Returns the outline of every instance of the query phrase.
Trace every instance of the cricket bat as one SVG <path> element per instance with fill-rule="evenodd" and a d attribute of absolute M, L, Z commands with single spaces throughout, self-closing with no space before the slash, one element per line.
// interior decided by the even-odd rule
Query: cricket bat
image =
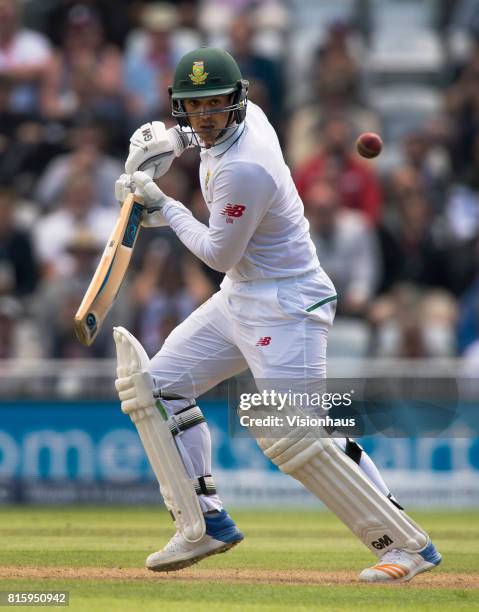
<path fill-rule="evenodd" d="M 141 218 L 143 210 L 143 198 L 135 194 L 129 194 L 122 205 L 119 218 L 112 232 L 93 277 L 74 318 L 74 327 L 77 338 L 84 345 L 89 346 L 93 343 L 100 329 L 102 324 L 113 304 L 119 291 L 126 273 L 141 226 Z"/>

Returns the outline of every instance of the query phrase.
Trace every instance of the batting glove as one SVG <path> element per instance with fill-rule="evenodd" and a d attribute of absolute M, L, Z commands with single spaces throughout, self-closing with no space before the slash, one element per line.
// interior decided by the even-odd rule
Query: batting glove
<path fill-rule="evenodd" d="M 162 207 L 170 198 L 163 193 L 150 176 L 146 172 L 136 171 L 133 175 L 133 182 L 135 186 L 135 193 L 143 197 L 145 209 L 142 219 L 142 225 L 149 227 L 156 227 L 164 225 L 168 225 L 161 212 Z"/>
<path fill-rule="evenodd" d="M 126 198 L 129 194 L 134 193 L 135 187 L 133 183 L 132 178 L 130 174 L 123 174 L 115 181 L 115 197 L 121 206 Z"/>
<path fill-rule="evenodd" d="M 144 196 L 144 191 L 141 186 L 130 174 L 122 174 L 115 184 L 115 196 L 121 206 L 128 195 L 135 193 L 144 198 L 144 203 L 145 209 L 142 214 L 141 225 L 145 227 L 160 227 L 168 225 L 161 212 L 161 207 L 157 206 L 150 198 Z M 145 172 L 137 172 L 141 183 L 151 182 L 166 200 L 166 197 Z"/>
<path fill-rule="evenodd" d="M 185 149 L 190 145 L 190 136 L 186 133 L 181 131 L 179 127 L 174 127 L 167 130 L 163 122 L 156 121 L 154 122 L 145 124 L 135 131 L 130 140 L 130 146 L 129 155 L 125 164 L 125 169 L 126 173 L 131 174 L 138 170 L 143 171 L 148 168 L 154 168 L 154 178 L 158 178 L 164 175 L 169 169 L 175 157 L 180 156 Z"/>

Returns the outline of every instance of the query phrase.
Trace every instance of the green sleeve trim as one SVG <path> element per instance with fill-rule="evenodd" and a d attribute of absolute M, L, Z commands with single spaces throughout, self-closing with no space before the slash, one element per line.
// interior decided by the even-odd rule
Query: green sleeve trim
<path fill-rule="evenodd" d="M 325 298 L 315 303 L 307 308 L 306 309 L 307 312 L 311 312 L 319 307 L 324 305 L 330 302 L 337 300 L 337 295 L 336 295 Z"/>

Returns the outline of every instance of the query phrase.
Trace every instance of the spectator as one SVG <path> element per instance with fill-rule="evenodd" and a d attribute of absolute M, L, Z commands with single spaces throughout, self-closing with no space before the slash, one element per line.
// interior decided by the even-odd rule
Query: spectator
<path fill-rule="evenodd" d="M 17 323 L 20 317 L 21 309 L 20 304 L 11 297 L 0 296 L 0 360 L 18 357 L 16 337 L 16 331 Z"/>
<path fill-rule="evenodd" d="M 445 209 L 445 217 L 448 231 L 453 240 L 463 241 L 471 239 L 475 237 L 479 230 L 479 192 L 475 191 L 465 184 L 454 183 L 448 191 Z"/>
<path fill-rule="evenodd" d="M 39 357 L 38 345 L 34 339 L 34 329 L 26 318 L 22 317 L 23 313 L 21 305 L 16 299 L 11 296 L 0 296 L 0 360 L 7 359 L 22 359 Z"/>
<path fill-rule="evenodd" d="M 70 175 L 67 179 L 60 205 L 57 210 L 44 216 L 36 225 L 34 235 L 38 253 L 42 267 L 43 276 L 50 278 L 60 275 L 66 275 L 72 272 L 72 260 L 68 252 L 67 247 L 75 233 L 82 228 L 90 230 L 98 241 L 105 245 L 117 218 L 117 210 L 105 210 L 99 204 L 95 195 L 92 175 L 84 171 Z"/>
<path fill-rule="evenodd" d="M 70 176 L 74 173 L 86 172 L 91 174 L 93 187 L 98 204 L 106 208 L 117 209 L 117 205 L 114 195 L 114 185 L 117 178 L 123 171 L 123 163 L 105 153 L 108 138 L 104 127 L 97 123 L 87 123 L 71 129 L 70 142 L 71 152 L 54 158 L 46 167 L 38 182 L 35 197 L 45 208 L 52 208 L 56 206 Z"/>
<path fill-rule="evenodd" d="M 397 206 L 402 200 L 415 195 L 422 195 L 425 190 L 425 186 L 422 175 L 418 169 L 410 165 L 402 165 L 395 169 L 392 173 L 389 178 L 392 201 L 392 206 Z"/>
<path fill-rule="evenodd" d="M 11 88 L 9 106 L 17 112 L 36 113 L 39 95 L 44 84 L 48 64 L 51 58 L 50 44 L 42 34 L 34 32 L 22 27 L 21 18 L 21 9 L 19 0 L 0 0 L 0 77 L 10 82 Z"/>
<path fill-rule="evenodd" d="M 376 114 L 367 108 L 362 100 L 363 76 L 358 63 L 350 48 L 351 29 L 342 23 L 335 23 L 329 28 L 325 40 L 313 55 L 307 78 L 307 83 L 303 100 L 298 99 L 291 118 L 287 135 L 287 151 L 290 162 L 296 166 L 315 154 L 320 136 L 320 127 L 330 118 L 340 114 L 348 119 L 354 127 L 355 131 L 379 131 L 380 127 L 379 120 Z"/>
<path fill-rule="evenodd" d="M 477 233 L 472 239 L 456 242 L 448 246 L 446 253 L 446 270 L 447 288 L 457 297 L 461 297 L 472 285 L 475 281 L 477 274 L 477 262 L 479 254 L 479 237 Z"/>
<path fill-rule="evenodd" d="M 18 298 L 22 298 L 31 294 L 35 289 L 38 278 L 38 268 L 33 251 L 31 238 L 29 232 L 18 227 L 15 221 L 16 199 L 15 192 L 5 189 L 0 189 L 0 295 L 10 294 Z"/>
<path fill-rule="evenodd" d="M 456 174 L 455 180 L 447 194 L 446 209 L 445 211 L 448 228 L 452 237 L 460 241 L 469 240 L 475 240 L 479 230 L 479 130 L 474 139 L 471 158 L 469 162 L 465 165 L 462 172 Z"/>
<path fill-rule="evenodd" d="M 378 247 L 375 236 L 362 213 L 341 208 L 337 191 L 327 183 L 317 182 L 310 187 L 305 196 L 305 205 L 311 226 L 311 234 L 317 250 L 320 263 L 332 280 L 338 293 L 338 314 L 355 316 L 363 314 L 375 292 L 379 274 L 379 266 Z"/>
<path fill-rule="evenodd" d="M 389 357 L 409 359 L 453 356 L 456 351 L 455 329 L 457 316 L 456 303 L 448 293 L 439 290 L 425 291 L 419 287 L 407 284 L 397 284 L 390 294 L 381 297 L 372 306 L 369 313 L 374 335 L 372 355 L 376 357 Z"/>
<path fill-rule="evenodd" d="M 187 53 L 192 49 L 200 47 L 204 42 L 203 33 L 198 23 L 199 17 L 200 3 L 196 0 L 176 0 L 175 7 L 177 11 L 177 24 L 172 33 L 174 47 L 181 56 Z M 158 6 L 162 7 L 161 3 L 153 4 L 158 12 Z"/>
<path fill-rule="evenodd" d="M 13 86 L 9 79 L 4 78 L 0 73 L 0 185 L 11 185 L 14 177 L 18 175 L 23 168 L 24 154 L 20 135 L 25 125 L 31 123 L 31 117 L 26 113 L 17 111 L 10 106 L 10 97 Z"/>
<path fill-rule="evenodd" d="M 408 282 L 419 286 L 440 287 L 445 286 L 445 251 L 437 242 L 432 228 L 433 216 L 432 207 L 425 193 L 411 189 L 398 189 L 399 198 L 396 202 L 396 215 L 382 224 L 378 230 L 378 234 L 383 264 L 383 273 L 378 292 L 387 292 L 398 282 Z M 402 174 L 410 180 L 416 175 L 405 170 Z"/>
<path fill-rule="evenodd" d="M 191 195 L 192 178 L 198 173 L 197 164 L 193 171 L 187 172 L 184 168 L 182 163 L 186 160 L 182 157 L 177 160 L 166 174 L 158 180 L 158 184 L 162 190 L 176 200 L 187 203 L 190 209 L 193 203 L 193 199 Z M 165 247 L 177 254 L 178 257 L 182 257 L 186 250 L 180 241 L 176 240 L 174 233 L 167 227 L 162 228 L 155 228 L 151 230 L 146 228 L 142 230 L 141 240 L 138 240 L 134 253 L 132 263 L 136 270 L 141 269 L 143 261 L 146 257 L 152 243 L 157 243 L 159 237 L 166 246 Z M 202 199 L 202 207 L 207 211 L 204 201 Z M 184 158 L 188 157 L 185 153 Z"/>
<path fill-rule="evenodd" d="M 51 55 L 50 46 L 46 38 L 42 35 L 22 27 L 22 10 L 17 0 L 0 0 L 0 184 L 12 186 L 23 194 L 28 193 L 33 178 L 31 173 L 38 169 L 38 159 L 42 152 L 40 148 L 42 129 L 38 122 L 38 102 L 45 84 L 46 71 Z"/>
<path fill-rule="evenodd" d="M 385 208 L 382 220 L 383 225 L 393 224 L 397 224 L 398 210 L 402 201 L 412 196 L 418 195 L 422 196 L 425 191 L 425 187 L 422 176 L 418 170 L 408 165 L 399 165 L 391 174 L 386 177 L 387 206 Z"/>
<path fill-rule="evenodd" d="M 46 0 L 28 0 L 27 15 L 38 23 L 41 30 L 45 32 L 55 46 L 60 46 L 63 38 L 65 24 L 68 18 L 68 14 L 72 8 L 80 3 L 92 9 L 101 22 L 105 38 L 119 47 L 123 46 L 124 40 L 128 31 L 131 27 L 131 22 L 136 6 L 132 6 L 131 0 Z M 33 16 L 31 10 L 34 4 L 39 5 Z"/>
<path fill-rule="evenodd" d="M 99 16 L 93 7 L 86 4 L 76 4 L 68 11 L 63 30 L 62 44 L 60 50 L 55 53 L 49 64 L 44 94 L 42 98 L 42 113 L 46 118 L 58 120 L 71 120 L 80 113 L 86 113 L 112 120 L 123 121 L 125 115 L 122 90 L 122 59 L 119 51 L 115 46 L 104 41 L 103 30 Z"/>
<path fill-rule="evenodd" d="M 283 110 L 283 91 L 281 67 L 278 63 L 271 59 L 256 53 L 253 47 L 255 28 L 249 13 L 242 13 L 232 20 L 229 32 L 231 53 L 235 58 L 240 68 L 243 78 L 250 80 L 253 87 L 256 81 L 263 86 L 262 90 L 267 94 L 265 111 L 273 124 L 277 127 L 282 128 L 280 120 Z"/>
<path fill-rule="evenodd" d="M 333 180 L 338 186 L 342 206 L 354 210 L 363 212 L 372 224 L 377 223 L 380 216 L 382 203 L 382 193 L 379 181 L 371 167 L 359 160 L 357 156 L 352 152 L 352 129 L 348 121 L 341 117 L 337 117 L 327 122 L 324 126 L 319 144 L 320 150 L 316 155 L 297 168 L 295 174 L 295 181 L 299 192 L 302 198 L 312 183 L 319 179 Z"/>
<path fill-rule="evenodd" d="M 138 323 L 139 339 L 149 354 L 153 354 L 164 341 L 170 332 L 196 308 L 197 304 L 193 296 L 186 288 L 181 259 L 171 252 L 166 242 L 160 239 L 150 243 L 150 248 L 146 253 L 140 270 L 135 279 L 132 289 L 132 296 L 135 302 L 138 315 Z"/>
<path fill-rule="evenodd" d="M 195 257 L 188 253 L 186 253 L 181 262 L 182 272 L 185 284 L 185 288 L 192 298 L 197 306 L 201 304 L 211 297 L 220 288 L 217 276 L 208 273 L 211 269 Z"/>
<path fill-rule="evenodd" d="M 451 22 L 450 25 L 455 26 L 463 30 L 469 31 L 475 37 L 479 36 L 479 0 L 456 0 L 452 2 L 452 8 L 451 5 L 451 0 L 448 0 L 445 4 L 450 7 L 447 16 Z"/>
<path fill-rule="evenodd" d="M 36 177 L 44 164 L 44 158 L 58 149 L 51 143 L 45 143 L 45 130 L 38 120 L 34 120 L 28 114 L 9 110 L 8 99 L 10 88 L 7 82 L 0 77 L 0 185 L 10 187 L 23 196 L 29 196 L 33 190 Z"/>
<path fill-rule="evenodd" d="M 346 24 L 339 22 L 332 24 L 327 32 L 326 39 L 319 48 L 314 58 L 311 71 L 312 81 L 317 84 L 320 100 L 326 93 L 329 99 L 333 98 L 341 100 L 348 100 L 352 103 L 358 103 L 360 99 L 361 78 L 359 65 L 351 53 L 348 45 L 349 29 Z"/>
<path fill-rule="evenodd" d="M 439 214 L 444 210 L 445 200 L 444 196 L 450 179 L 450 161 L 444 146 L 440 147 L 436 146 L 428 132 L 424 129 L 415 131 L 406 135 L 403 142 L 404 161 L 405 165 L 417 170 L 421 178 L 422 183 L 429 195 L 434 206 L 434 211 Z"/>
<path fill-rule="evenodd" d="M 470 162 L 465 166 L 464 171 L 461 176 L 458 177 L 461 183 L 462 183 L 477 193 L 479 193 L 479 130 L 473 142 L 472 154 Z"/>
<path fill-rule="evenodd" d="M 59 270 L 56 276 L 45 279 L 38 293 L 35 308 L 35 313 L 39 328 L 48 331 L 44 336 L 44 349 L 47 357 L 67 359 L 74 358 L 103 358 L 113 355 L 113 344 L 110 331 L 105 324 L 91 347 L 86 347 L 79 343 L 74 334 L 73 327 L 73 319 L 98 263 L 99 257 L 105 242 L 90 228 L 81 226 L 69 234 L 69 238 L 65 241 L 64 250 L 69 259 L 69 270 Z M 114 303 L 112 311 L 113 317 L 127 327 L 130 325 L 130 308 L 127 288 L 123 287 Z M 50 313 L 56 313 L 53 318 Z"/>
<path fill-rule="evenodd" d="M 467 244 L 467 251 L 470 257 L 468 262 L 471 267 L 474 266 L 473 278 L 467 289 L 462 296 L 459 305 L 458 338 L 458 346 L 460 354 L 467 352 L 474 343 L 479 340 L 479 277 L 478 273 L 479 251 L 479 238 L 476 236 L 474 240 Z"/>
<path fill-rule="evenodd" d="M 124 86 L 126 90 L 128 111 L 133 120 L 133 127 L 164 115 L 169 115 L 169 99 L 167 93 L 167 87 L 172 84 L 174 67 L 181 57 L 182 50 L 176 47 L 174 39 L 174 30 L 178 22 L 178 17 L 175 7 L 165 3 L 154 3 L 145 7 L 141 15 L 141 22 L 142 30 L 133 33 L 129 38 L 125 52 Z"/>
<path fill-rule="evenodd" d="M 479 40 L 477 40 L 471 53 L 457 80 L 447 89 L 445 99 L 446 109 L 455 124 L 456 135 L 451 158 L 453 162 L 455 171 L 461 173 L 472 158 L 474 141 L 479 131 Z"/>

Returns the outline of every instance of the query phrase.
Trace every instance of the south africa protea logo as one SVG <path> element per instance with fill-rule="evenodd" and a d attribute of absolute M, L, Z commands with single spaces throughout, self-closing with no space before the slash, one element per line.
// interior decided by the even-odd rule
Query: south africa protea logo
<path fill-rule="evenodd" d="M 204 72 L 204 61 L 198 61 L 193 63 L 192 70 L 192 74 L 189 74 L 189 78 L 190 78 L 194 85 L 200 85 L 204 84 L 208 76 L 208 72 Z"/>

